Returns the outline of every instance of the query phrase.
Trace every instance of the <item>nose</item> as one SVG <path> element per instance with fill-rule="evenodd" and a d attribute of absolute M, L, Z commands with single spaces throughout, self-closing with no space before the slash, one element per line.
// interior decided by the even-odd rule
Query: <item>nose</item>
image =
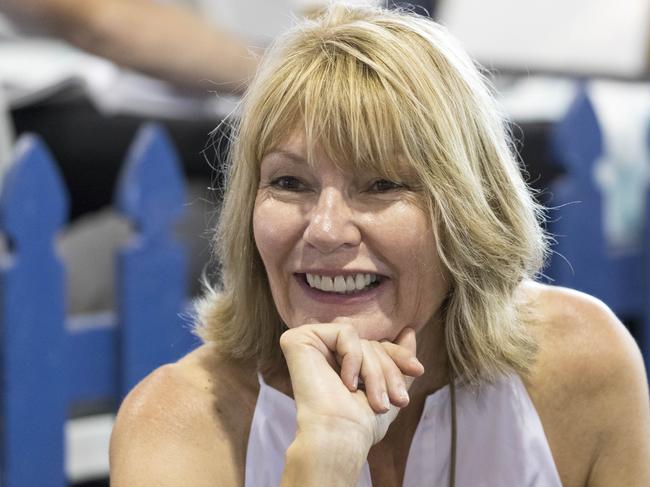
<path fill-rule="evenodd" d="M 359 245 L 361 238 L 361 233 L 356 221 L 354 212 L 342 193 L 338 190 L 333 188 L 326 188 L 321 191 L 315 206 L 309 212 L 309 222 L 304 233 L 304 239 L 307 243 L 323 253 L 330 253 L 342 247 L 354 247 Z"/>

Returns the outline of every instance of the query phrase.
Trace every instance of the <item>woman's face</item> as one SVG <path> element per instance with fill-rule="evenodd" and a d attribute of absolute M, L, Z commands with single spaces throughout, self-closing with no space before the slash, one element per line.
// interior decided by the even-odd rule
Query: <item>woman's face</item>
<path fill-rule="evenodd" d="M 290 328 L 309 323 L 348 322 L 356 327 L 361 337 L 374 340 L 394 339 L 405 326 L 421 329 L 437 310 L 449 289 L 434 242 L 430 220 L 422 202 L 422 197 L 409 183 L 415 176 L 406 168 L 401 181 L 388 181 L 373 173 L 342 172 L 320 151 L 316 152 L 314 166 L 307 165 L 304 137 L 296 131 L 276 148 L 268 153 L 261 162 L 260 181 L 253 217 L 254 237 L 266 270 L 275 304 L 282 319 Z"/>

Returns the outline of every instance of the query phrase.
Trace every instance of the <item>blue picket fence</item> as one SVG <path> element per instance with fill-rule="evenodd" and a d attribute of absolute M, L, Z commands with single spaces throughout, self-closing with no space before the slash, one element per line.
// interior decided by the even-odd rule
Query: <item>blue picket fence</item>
<path fill-rule="evenodd" d="M 70 409 L 79 404 L 110 400 L 114 406 L 143 377 L 160 364 L 176 359 L 198 344 L 182 314 L 186 305 L 186 254 L 172 236 L 172 226 L 181 216 L 185 197 L 183 180 L 175 151 L 162 129 L 149 125 L 140 131 L 131 148 L 118 183 L 115 206 L 131 223 L 135 234 L 116 257 L 117 308 L 114 314 L 72 319 L 65 316 L 64 270 L 55 253 L 54 238 L 66 223 L 67 211 L 66 191 L 48 150 L 36 136 L 23 137 L 17 144 L 14 161 L 3 182 L 0 198 L 0 231 L 9 244 L 9 251 L 0 262 L 0 484 L 6 487 L 43 486 L 61 487 L 68 484 L 64 470 L 64 425 Z M 592 177 L 594 164 L 603 151 L 601 129 L 586 90 L 581 92 L 564 118 L 554 128 L 551 140 L 554 157 L 564 166 L 565 174 L 551 187 L 554 197 L 549 230 L 557 236 L 556 253 L 546 274 L 558 284 L 579 289 L 601 298 L 621 317 L 636 319 L 640 325 L 636 333 L 646 361 L 650 365 L 650 225 L 646 224 L 642 243 L 636 251 L 622 254 L 611 251 L 604 235 L 602 219 L 602 196 Z M 646 203 L 646 222 L 650 221 L 650 201 Z"/>
<path fill-rule="evenodd" d="M 186 254 L 172 236 L 172 227 L 181 215 L 185 198 L 183 176 L 173 147 L 162 128 L 147 125 L 139 133 L 130 150 L 117 187 L 115 206 L 131 223 L 134 229 L 133 237 L 117 256 L 117 308 L 115 314 L 86 318 L 72 326 L 66 321 L 64 271 L 55 253 L 54 239 L 67 220 L 67 196 L 55 163 L 41 140 L 34 136 L 22 137 L 17 144 L 14 161 L 5 177 L 0 198 L 0 230 L 8 242 L 9 251 L 0 264 L 0 409 L 0 484 L 6 487 L 46 486 L 61 487 L 68 484 L 64 471 L 64 426 L 69 412 L 75 405 L 109 401 L 115 404 L 142 378 L 159 365 L 176 360 L 197 344 L 181 314 L 186 308 Z"/>

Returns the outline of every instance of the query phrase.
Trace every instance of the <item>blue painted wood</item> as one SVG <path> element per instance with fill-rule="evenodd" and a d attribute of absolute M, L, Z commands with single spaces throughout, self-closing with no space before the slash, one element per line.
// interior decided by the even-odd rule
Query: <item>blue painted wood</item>
<path fill-rule="evenodd" d="M 107 312 L 89 315 L 75 316 L 68 319 L 67 326 L 67 357 L 74 357 L 74 362 L 78 365 L 69 369 L 67 398 L 68 404 L 78 406 L 87 403 L 113 402 L 115 405 L 122 395 L 119 373 L 120 369 L 119 358 L 120 329 L 116 323 L 117 318 L 114 313 Z M 174 354 L 174 359 L 190 351 L 197 343 L 189 333 L 184 333 L 182 338 L 175 345 L 179 352 Z M 192 304 L 186 301 L 183 313 L 188 315 L 192 308 Z M 152 337 L 147 337 L 147 342 L 152 341 Z M 175 311 L 174 316 L 179 314 Z"/>
<path fill-rule="evenodd" d="M 130 388 L 155 367 L 177 359 L 198 344 L 180 317 L 181 313 L 187 313 L 184 251 L 171 235 L 172 226 L 181 214 L 184 201 L 183 177 L 174 151 L 165 133 L 157 126 L 148 126 L 141 131 L 132 147 L 120 180 L 116 198 L 117 206 L 133 223 L 135 235 L 118 257 L 118 314 L 109 313 L 65 319 L 64 271 L 54 251 L 54 237 L 65 222 L 68 209 L 66 193 L 61 178 L 45 145 L 35 136 L 23 137 L 17 144 L 15 162 L 5 176 L 0 197 L 0 231 L 10 243 L 10 252 L 0 260 L 0 482 L 4 487 L 47 486 L 59 487 L 67 484 L 64 475 L 64 427 L 67 409 L 85 402 L 119 401 Z"/>
<path fill-rule="evenodd" d="M 4 487 L 47 486 L 64 486 L 63 457 L 63 427 L 66 413 L 65 394 L 66 369 L 64 353 L 64 278 L 62 266 L 54 252 L 53 238 L 66 219 L 68 204 L 61 178 L 46 148 L 38 138 L 29 135 L 18 142 L 13 163 L 5 177 L 0 198 L 0 229 L 12 243 L 11 254 L 2 261 L 0 269 L 0 345 L 1 403 L 0 460 L 1 482 Z"/>
<path fill-rule="evenodd" d="M 121 251 L 118 260 L 117 298 L 119 314 L 120 340 L 120 368 L 121 391 L 124 395 L 145 376 L 160 365 L 178 359 L 197 343 L 179 314 L 184 308 L 187 283 L 186 271 L 187 265 L 185 251 L 172 235 L 173 225 L 182 214 L 185 192 L 182 174 L 176 153 L 165 131 L 157 125 L 147 125 L 140 130 L 130 150 L 118 183 L 115 203 L 118 210 L 132 220 L 135 232 L 127 247 Z"/>
<path fill-rule="evenodd" d="M 67 357 L 73 357 L 73 366 L 68 368 L 67 387 L 66 393 L 67 403 L 71 406 L 78 406 L 85 403 L 111 402 L 116 403 L 120 396 L 118 376 L 118 335 L 114 313 L 100 313 L 87 316 L 73 317 L 67 321 L 67 346 L 66 353 Z"/>
<path fill-rule="evenodd" d="M 602 220 L 602 198 L 593 175 L 595 163 L 603 151 L 602 135 L 593 107 L 585 90 L 582 89 L 565 116 L 554 129 L 551 136 L 551 146 L 554 156 L 566 171 L 566 175 L 557 180 L 552 187 L 553 199 L 550 205 L 560 207 L 551 211 L 550 232 L 557 236 L 557 245 L 553 248 L 558 255 L 554 255 L 547 273 L 557 284 L 574 288 L 596 296 L 609 305 L 621 317 L 640 316 L 647 298 L 643 291 L 644 274 L 641 254 L 618 255 L 609 249 L 605 237 Z"/>

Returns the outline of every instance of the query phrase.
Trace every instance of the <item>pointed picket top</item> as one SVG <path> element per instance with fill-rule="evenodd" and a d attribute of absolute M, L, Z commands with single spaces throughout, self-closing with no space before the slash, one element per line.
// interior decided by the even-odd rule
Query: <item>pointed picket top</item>
<path fill-rule="evenodd" d="M 130 148 L 123 168 L 118 181 L 115 204 L 119 211 L 129 217 L 142 233 L 149 235 L 155 234 L 168 228 L 181 215 L 185 198 L 184 178 L 177 154 L 166 132 L 161 126 L 154 124 L 147 124 L 139 130 Z"/>
<path fill-rule="evenodd" d="M 21 137 L 16 144 L 13 160 L 5 175 L 0 196 L 0 230 L 6 233 L 16 243 L 42 242 L 50 242 L 53 236 L 63 225 L 67 219 L 69 202 L 63 179 L 46 145 L 38 136 L 29 134 Z"/>
<path fill-rule="evenodd" d="M 592 103 L 584 86 L 582 86 L 563 119 L 555 126 L 551 135 L 551 142 L 555 155 L 564 165 L 567 171 L 573 173 L 591 173 L 593 162 L 603 154 L 602 132 Z"/>

